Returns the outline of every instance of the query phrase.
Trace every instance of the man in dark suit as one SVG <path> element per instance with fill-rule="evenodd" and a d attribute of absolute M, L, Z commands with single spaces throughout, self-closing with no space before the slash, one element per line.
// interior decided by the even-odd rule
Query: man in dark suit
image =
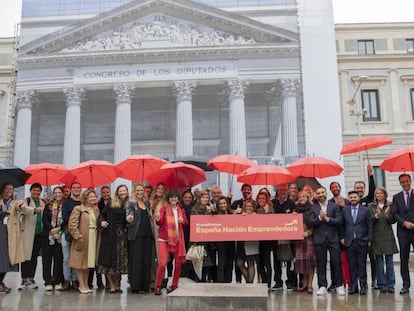
<path fill-rule="evenodd" d="M 312 212 L 310 216 L 310 224 L 313 229 L 313 239 L 317 260 L 317 268 L 318 284 L 319 288 L 317 292 L 318 295 L 323 295 L 327 293 L 327 279 L 326 275 L 327 253 L 329 250 L 330 258 L 334 271 L 333 270 L 332 288 L 335 288 L 338 295 L 344 295 L 345 291 L 342 282 L 342 273 L 340 259 L 339 236 L 339 229 L 342 224 L 342 214 L 339 207 L 335 204 L 327 200 L 327 193 L 325 187 L 319 187 L 316 191 L 316 196 L 319 202 L 312 206 Z"/>
<path fill-rule="evenodd" d="M 367 207 L 360 205 L 360 198 L 357 191 L 350 191 L 348 194 L 348 198 L 350 205 L 345 206 L 342 211 L 344 224 L 344 235 L 341 239 L 341 244 L 345 246 L 350 270 L 352 287 L 349 291 L 349 294 L 353 294 L 358 292 L 358 282 L 359 280 L 360 292 L 359 290 L 360 295 L 366 295 L 367 281 L 366 264 L 368 249 L 372 239 L 372 229 L 373 225 L 370 213 Z"/>
<path fill-rule="evenodd" d="M 399 243 L 400 253 L 400 271 L 403 283 L 403 287 L 400 292 L 401 295 L 409 293 L 410 283 L 409 266 L 410 248 L 412 244 L 414 247 L 414 207 L 413 192 L 411 186 L 411 177 L 407 174 L 401 174 L 399 177 L 400 184 L 403 190 L 393 196 L 392 208 L 391 211 L 392 215 L 397 221 L 397 235 Z"/>

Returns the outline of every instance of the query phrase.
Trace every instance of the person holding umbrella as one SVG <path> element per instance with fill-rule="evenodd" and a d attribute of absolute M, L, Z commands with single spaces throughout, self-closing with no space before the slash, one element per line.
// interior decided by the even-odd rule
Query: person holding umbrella
<path fill-rule="evenodd" d="M 159 227 L 158 242 L 159 259 L 156 277 L 156 287 L 154 293 L 156 295 L 160 295 L 162 282 L 164 275 L 169 253 L 173 255 L 175 262 L 175 266 L 171 290 L 175 290 L 178 286 L 182 263 L 186 261 L 186 254 L 183 227 L 187 226 L 188 222 L 184 212 L 179 205 L 180 200 L 180 196 L 177 190 L 172 190 L 168 192 L 167 197 L 168 204 L 155 212 L 155 218 L 156 222 Z"/>
<path fill-rule="evenodd" d="M 23 262 L 24 260 L 23 241 L 20 234 L 21 230 L 20 226 L 19 215 L 24 208 L 24 202 L 14 199 L 14 184 L 5 181 L 0 188 L 0 293 L 8 293 L 12 290 L 3 283 L 6 273 L 13 271 L 18 271 L 18 263 Z"/>

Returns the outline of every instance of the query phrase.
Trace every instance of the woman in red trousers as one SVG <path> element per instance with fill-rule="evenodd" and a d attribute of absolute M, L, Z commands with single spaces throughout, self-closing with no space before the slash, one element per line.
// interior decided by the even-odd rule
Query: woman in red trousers
<path fill-rule="evenodd" d="M 172 285 L 171 286 L 170 291 L 175 290 L 178 286 L 178 282 L 181 271 L 181 264 L 186 261 L 186 253 L 183 226 L 188 226 L 188 222 L 185 213 L 179 204 L 180 200 L 180 196 L 177 190 L 170 190 L 167 195 L 167 206 L 163 207 L 155 211 L 155 218 L 156 222 L 159 227 L 158 240 L 159 261 L 156 276 L 156 286 L 154 294 L 159 296 L 161 293 L 161 287 L 164 276 L 169 254 L 173 256 L 175 263 Z"/>

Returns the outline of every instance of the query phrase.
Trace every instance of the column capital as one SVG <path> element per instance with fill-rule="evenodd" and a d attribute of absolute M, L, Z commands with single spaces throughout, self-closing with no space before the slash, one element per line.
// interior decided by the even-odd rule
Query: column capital
<path fill-rule="evenodd" d="M 192 95 L 193 91 L 196 86 L 196 82 L 194 81 L 179 81 L 174 83 L 173 90 L 177 98 L 177 101 L 186 100 L 192 100 Z"/>
<path fill-rule="evenodd" d="M 293 97 L 297 95 L 298 89 L 300 87 L 300 83 L 299 79 L 281 79 L 282 90 L 283 92 L 284 97 Z"/>
<path fill-rule="evenodd" d="M 281 106 L 281 100 L 283 96 L 283 88 L 280 82 L 278 80 L 270 89 L 266 91 L 266 100 L 269 105 L 273 107 L 276 106 Z"/>
<path fill-rule="evenodd" d="M 117 96 L 117 103 L 125 101 L 130 101 L 132 97 L 133 94 L 132 94 L 135 88 L 134 86 L 127 84 L 117 84 L 119 85 L 115 85 L 113 89 Z"/>
<path fill-rule="evenodd" d="M 66 101 L 66 105 L 67 107 L 72 106 L 81 106 L 81 103 L 85 96 L 85 90 L 84 88 L 73 86 L 75 87 L 68 88 L 64 88 L 63 91 L 64 95 L 65 93 Z"/>
<path fill-rule="evenodd" d="M 242 97 L 244 97 L 245 91 L 249 84 L 250 83 L 246 80 L 242 80 L 238 79 L 236 80 L 231 80 L 227 81 L 229 87 L 229 91 L 230 91 L 229 97 L 237 96 Z"/>
<path fill-rule="evenodd" d="M 23 108 L 27 108 L 31 109 L 34 103 L 35 104 L 37 102 L 36 93 L 34 90 L 24 90 L 22 91 L 18 91 L 16 94 L 16 106 L 18 110 Z"/>

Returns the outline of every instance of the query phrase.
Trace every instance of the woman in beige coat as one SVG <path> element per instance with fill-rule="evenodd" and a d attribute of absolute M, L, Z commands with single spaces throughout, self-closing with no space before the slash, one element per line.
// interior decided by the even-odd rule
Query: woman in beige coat
<path fill-rule="evenodd" d="M 0 293 L 8 293 L 11 289 L 3 283 L 4 278 L 7 272 L 14 271 L 18 271 L 18 266 L 17 264 L 24 261 L 23 239 L 22 238 L 20 222 L 20 214 L 23 208 L 24 210 L 23 204 L 24 202 L 14 199 L 14 185 L 5 181 L 0 188 Z"/>
<path fill-rule="evenodd" d="M 89 269 L 94 269 L 96 264 L 97 245 L 97 221 L 99 214 L 99 210 L 96 205 L 97 201 L 97 196 L 95 190 L 87 190 L 82 193 L 81 200 L 81 205 L 74 207 L 69 219 L 68 227 L 73 239 L 70 255 L 69 266 L 76 269 L 79 283 L 79 291 L 83 294 L 91 293 L 93 291 L 88 288 L 88 281 Z"/>

